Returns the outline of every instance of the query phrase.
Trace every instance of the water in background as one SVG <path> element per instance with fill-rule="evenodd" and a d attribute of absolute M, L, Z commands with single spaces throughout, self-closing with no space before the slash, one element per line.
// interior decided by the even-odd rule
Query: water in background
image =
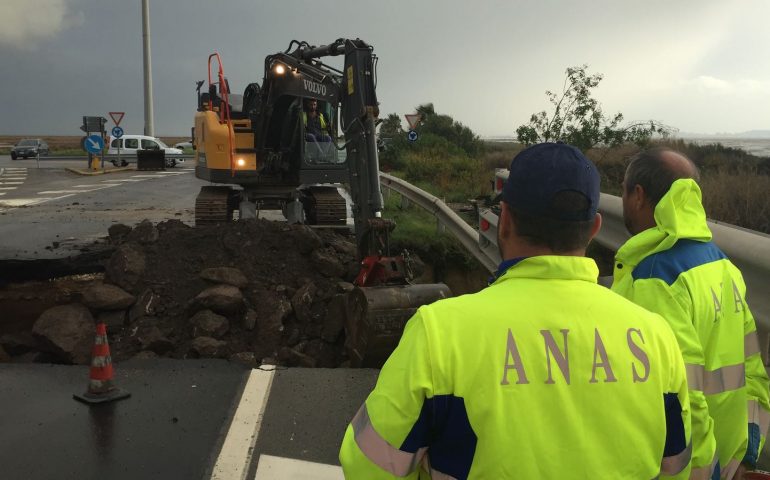
<path fill-rule="evenodd" d="M 726 147 L 739 148 L 749 153 L 757 156 L 766 157 L 770 157 L 770 138 L 751 139 L 747 138 L 697 138 L 693 139 L 689 138 L 684 138 L 683 140 L 701 145 L 714 144 L 719 143 Z"/>
<path fill-rule="evenodd" d="M 682 138 L 682 140 L 700 145 L 714 144 L 719 143 L 726 147 L 739 148 L 753 155 L 764 157 L 770 157 L 770 138 L 735 138 L 737 137 L 725 138 L 710 137 L 708 138 Z M 512 143 L 517 141 L 515 137 L 509 136 L 494 136 L 490 137 L 483 137 L 484 140 L 494 142 Z"/>

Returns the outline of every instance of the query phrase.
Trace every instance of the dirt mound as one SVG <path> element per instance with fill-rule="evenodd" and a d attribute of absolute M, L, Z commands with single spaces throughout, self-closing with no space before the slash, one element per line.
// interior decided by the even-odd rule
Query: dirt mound
<path fill-rule="evenodd" d="M 216 226 L 191 227 L 175 219 L 154 225 L 147 220 L 134 227 L 112 226 L 108 241 L 116 247 L 106 264 L 105 287 L 96 285 L 74 302 L 89 306 L 94 317 L 107 321 L 112 358 L 117 362 L 137 355 L 146 356 L 160 355 L 176 358 L 214 357 L 227 358 L 253 365 L 264 363 L 298 366 L 337 367 L 345 361 L 342 326 L 336 314 L 327 314 L 329 302 L 349 288 L 358 268 L 350 232 L 327 231 L 263 220 L 238 221 Z M 126 308 L 125 298 L 133 298 L 133 303 Z M 121 302 L 104 299 L 107 293 Z"/>

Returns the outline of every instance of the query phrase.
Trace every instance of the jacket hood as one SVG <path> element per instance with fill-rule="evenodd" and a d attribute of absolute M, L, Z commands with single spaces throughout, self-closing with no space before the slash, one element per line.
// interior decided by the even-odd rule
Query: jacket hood
<path fill-rule="evenodd" d="M 711 240 L 712 235 L 707 225 L 706 216 L 702 203 L 702 196 L 700 188 L 693 179 L 679 179 L 674 182 L 669 190 L 662 198 L 656 207 L 654 213 L 656 226 L 639 233 L 627 241 L 618 251 L 616 257 L 618 261 L 631 267 L 635 266 L 643 259 L 652 254 L 669 249 L 680 239 L 688 239 L 706 242 Z"/>

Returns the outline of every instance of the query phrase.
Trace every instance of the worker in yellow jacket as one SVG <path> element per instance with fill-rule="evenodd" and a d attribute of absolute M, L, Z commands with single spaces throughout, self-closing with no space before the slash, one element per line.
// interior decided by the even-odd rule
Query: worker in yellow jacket
<path fill-rule="evenodd" d="M 672 150 L 659 148 L 642 152 L 631 159 L 624 179 L 623 206 L 625 222 L 633 237 L 617 251 L 612 290 L 640 305 L 663 316 L 676 334 L 686 366 L 692 415 L 692 479 L 726 479 L 741 478 L 743 470 L 755 468 L 770 423 L 769 382 L 759 352 L 755 323 L 746 301 L 746 289 L 740 272 L 713 242 L 701 201 L 701 192 L 696 181 L 699 173 L 693 163 L 683 155 Z"/>
<path fill-rule="evenodd" d="M 586 245 L 599 229 L 599 177 L 594 165 L 572 146 L 551 143 L 532 146 L 514 157 L 502 196 L 498 235 L 503 261 L 491 286 L 478 293 L 444 300 L 420 308 L 407 324 L 399 345 L 381 370 L 376 386 L 347 428 L 339 456 L 346 478 L 371 480 L 400 478 L 465 479 L 649 479 L 683 473 L 690 460 L 689 406 L 684 366 L 674 334 L 663 319 L 597 285 L 598 270 L 593 260 L 584 257 Z"/>

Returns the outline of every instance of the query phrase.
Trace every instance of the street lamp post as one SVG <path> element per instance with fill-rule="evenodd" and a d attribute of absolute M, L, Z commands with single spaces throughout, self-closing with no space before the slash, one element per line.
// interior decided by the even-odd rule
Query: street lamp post
<path fill-rule="evenodd" d="M 142 0 L 143 53 L 144 87 L 144 117 L 145 121 L 144 134 L 150 136 L 154 136 L 153 107 L 153 99 L 151 66 L 150 32 L 149 9 L 149 0 Z"/>

